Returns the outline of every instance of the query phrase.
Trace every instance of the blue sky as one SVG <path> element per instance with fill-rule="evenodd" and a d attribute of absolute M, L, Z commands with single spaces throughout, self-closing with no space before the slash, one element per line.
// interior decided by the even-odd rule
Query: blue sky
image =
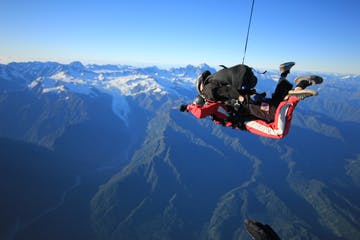
<path fill-rule="evenodd" d="M 178 1 L 166 0 L 89 0 L 85 1 L 73 0 L 0 0 L 0 62 L 33 60 L 69 62 L 79 60 L 85 63 L 117 63 L 171 65 L 181 65 L 206 63 L 213 66 L 224 64 L 229 66 L 241 63 L 243 55 L 247 28 L 251 5 L 251 0 L 184 0 Z M 280 0 L 276 1 L 262 0 L 255 0 L 253 17 L 245 63 L 251 66 L 266 69 L 277 69 L 279 64 L 285 61 L 296 61 L 296 70 L 323 72 L 360 73 L 360 2 L 356 0 L 302 0 Z"/>

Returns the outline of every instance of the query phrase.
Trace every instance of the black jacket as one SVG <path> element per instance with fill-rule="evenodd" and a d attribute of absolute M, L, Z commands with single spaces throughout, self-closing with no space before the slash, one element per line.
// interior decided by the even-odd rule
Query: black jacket
<path fill-rule="evenodd" d="M 236 99 L 240 96 L 240 92 L 254 88 L 257 82 L 257 78 L 253 73 L 251 68 L 243 64 L 239 64 L 232 67 L 223 69 L 207 77 L 204 83 L 204 87 L 202 91 L 202 95 L 207 99 L 218 101 L 227 101 L 232 99 Z"/>
<path fill-rule="evenodd" d="M 240 95 L 239 91 L 237 89 L 230 85 L 222 85 L 218 82 L 214 81 L 210 81 L 204 85 L 203 92 L 202 90 L 202 95 L 207 99 L 215 101 L 219 101 L 224 102 L 233 99 L 238 99 Z"/>

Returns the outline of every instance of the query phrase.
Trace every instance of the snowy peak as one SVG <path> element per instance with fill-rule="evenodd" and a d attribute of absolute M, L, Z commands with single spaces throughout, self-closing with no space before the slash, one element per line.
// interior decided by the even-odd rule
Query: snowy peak
<path fill-rule="evenodd" d="M 99 93 L 103 93 L 112 96 L 112 109 L 115 114 L 127 124 L 128 114 L 130 110 L 127 98 L 125 97 L 143 95 L 160 96 L 171 95 L 176 96 L 183 95 L 178 92 L 187 89 L 193 89 L 193 85 L 198 75 L 208 69 L 215 73 L 215 70 L 206 65 L 202 65 L 198 67 L 189 65 L 185 67 L 167 69 L 161 69 L 156 66 L 141 68 L 125 65 L 89 65 L 85 66 L 80 62 L 73 62 L 69 64 L 63 64 L 52 62 L 28 62 L 26 63 L 11 63 L 7 65 L 0 65 L 0 85 L 2 80 L 13 83 L 19 90 L 26 88 L 39 94 L 58 94 L 65 95 L 65 99 L 70 99 L 72 93 L 84 95 L 95 96 Z"/>
<path fill-rule="evenodd" d="M 142 68 L 138 68 L 126 65 L 91 65 L 85 66 L 80 62 L 73 62 L 69 64 L 63 64 L 52 62 L 30 62 L 26 63 L 12 63 L 0 66 L 0 77 L 6 80 L 13 81 L 15 77 L 21 82 L 26 85 L 31 89 L 35 87 L 42 88 L 42 93 L 56 93 L 69 91 L 84 94 L 93 94 L 95 89 L 104 92 L 108 92 L 112 94 L 116 92 L 125 96 L 143 94 L 158 94 L 162 95 L 175 93 L 179 87 L 187 87 L 192 85 L 199 74 L 208 69 L 215 70 L 204 64 L 197 67 L 189 65 L 185 67 L 176 68 L 172 68 L 168 70 L 162 69 L 155 66 Z"/>
<path fill-rule="evenodd" d="M 194 91 L 194 82 L 199 75 L 206 70 L 208 70 L 213 73 L 217 71 L 206 64 L 202 64 L 198 66 L 188 65 L 184 67 L 175 67 L 167 69 L 162 69 L 156 66 L 144 67 L 137 67 L 126 65 L 98 65 L 94 64 L 85 66 L 79 61 L 68 64 L 64 64 L 53 62 L 32 62 L 0 64 L 0 81 L 3 86 L 18 86 L 18 89 L 28 88 L 42 94 L 65 94 L 73 92 L 78 94 L 95 95 L 99 92 L 105 93 L 114 96 L 136 96 L 142 94 L 162 96 L 166 95 L 183 96 L 184 91 L 189 92 Z M 358 92 L 358 75 L 332 74 L 319 74 L 325 79 L 324 84 L 315 87 L 333 86 L 352 92 Z M 269 71 L 265 74 L 261 74 L 255 73 L 258 78 L 257 91 L 272 91 L 278 79 L 279 71 Z M 296 76 L 309 74 L 310 73 L 290 73 L 288 80 L 292 82 Z M 339 82 L 346 83 L 339 85 Z"/>
<path fill-rule="evenodd" d="M 71 94 L 87 95 L 91 97 L 95 97 L 100 94 L 111 95 L 113 112 L 126 123 L 129 110 L 128 97 L 134 97 L 146 95 L 158 99 L 165 96 L 190 102 L 196 93 L 194 86 L 197 77 L 206 70 L 213 73 L 217 71 L 204 63 L 198 66 L 189 65 L 182 67 L 175 67 L 167 69 L 162 69 L 156 66 L 144 67 L 137 67 L 126 65 L 84 65 L 80 62 L 73 62 L 69 64 L 62 64 L 54 62 L 26 62 L 24 63 L 11 63 L 6 65 L 0 64 L 0 90 L 13 91 L 28 89 L 39 94 L 60 94 L 62 99 L 71 99 Z M 331 74 L 320 74 L 324 79 L 324 83 L 311 88 L 320 92 L 321 97 L 316 100 L 322 102 L 322 106 L 318 108 L 319 104 L 308 108 L 315 112 L 320 112 L 326 115 L 336 115 L 341 107 L 343 114 L 338 117 L 342 119 L 350 113 L 357 123 L 359 118 L 358 114 L 352 114 L 358 112 L 360 87 L 358 83 L 359 75 Z M 258 92 L 265 92 L 270 96 L 275 87 L 279 75 L 279 71 L 269 71 L 265 74 L 255 73 L 258 78 L 258 82 L 256 88 Z M 294 78 L 300 75 L 307 75 L 311 73 L 292 72 L 287 79 L 293 83 Z M 338 106 L 337 110 L 333 111 L 334 107 L 328 106 Z M 344 91 L 348 97 L 344 98 Z"/>

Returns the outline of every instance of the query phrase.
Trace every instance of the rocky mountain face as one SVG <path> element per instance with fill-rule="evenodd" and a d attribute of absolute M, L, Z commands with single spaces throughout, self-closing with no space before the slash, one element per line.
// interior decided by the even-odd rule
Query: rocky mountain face
<path fill-rule="evenodd" d="M 68 64 L 32 62 L 0 65 L 0 195 L 0 239 L 213 239 L 249 239 L 242 224 L 245 218 L 255 219 L 271 225 L 283 239 L 356 239 L 360 237 L 360 187 L 360 154 L 358 146 L 358 137 L 360 133 L 360 87 L 358 83 L 360 76 L 352 75 L 320 74 L 325 79 L 324 84 L 316 87 L 320 96 L 304 100 L 296 108 L 289 135 L 282 140 L 265 139 L 249 133 L 215 125 L 208 119 L 198 120 L 189 114 L 177 111 L 180 104 L 191 102 L 196 93 L 193 86 L 196 77 L 205 70 L 216 71 L 207 65 L 162 69 L 156 67 L 138 68 L 130 66 L 104 65 L 83 65 L 78 62 Z M 276 84 L 277 72 L 270 72 L 264 75 L 258 74 L 258 89 L 270 93 Z M 294 72 L 289 80 L 301 73 Z"/>

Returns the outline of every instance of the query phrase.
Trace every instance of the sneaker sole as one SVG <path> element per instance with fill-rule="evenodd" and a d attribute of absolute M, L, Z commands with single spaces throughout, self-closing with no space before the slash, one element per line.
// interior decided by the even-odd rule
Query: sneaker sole
<path fill-rule="evenodd" d="M 280 64 L 279 68 L 280 70 L 280 72 L 285 72 L 283 71 L 290 70 L 295 64 L 295 62 L 285 62 L 287 63 Z"/>
<path fill-rule="evenodd" d="M 299 91 L 291 90 L 289 91 L 287 96 L 283 99 L 286 100 L 287 100 L 291 97 L 296 97 L 302 100 L 308 97 L 317 96 L 318 94 L 318 92 L 313 90 L 303 89 L 305 90 L 297 90 Z M 307 94 L 309 95 L 304 97 L 303 95 L 305 95 Z"/>
<path fill-rule="evenodd" d="M 295 80 L 295 84 L 297 84 L 302 81 L 304 80 L 308 81 L 311 85 L 321 84 L 323 82 L 323 78 L 319 76 L 313 75 L 309 75 L 311 76 L 305 76 L 296 78 Z"/>
<path fill-rule="evenodd" d="M 307 89 L 302 89 L 304 90 L 300 90 L 294 91 L 296 90 L 291 90 L 287 93 L 290 95 L 294 95 L 293 96 L 295 95 L 308 94 L 314 95 L 312 96 L 317 96 L 318 94 L 318 92 L 313 90 Z"/>

